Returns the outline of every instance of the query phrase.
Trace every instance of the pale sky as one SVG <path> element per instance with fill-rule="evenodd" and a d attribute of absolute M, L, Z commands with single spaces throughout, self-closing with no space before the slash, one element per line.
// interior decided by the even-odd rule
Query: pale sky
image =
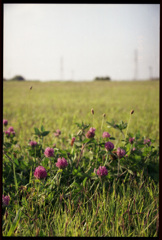
<path fill-rule="evenodd" d="M 160 4 L 3 4 L 4 9 L 3 50 L 3 77 L 8 79 L 20 74 L 27 80 L 39 80 L 43 81 L 56 80 L 72 80 L 76 81 L 83 80 L 92 80 L 98 76 L 104 77 L 109 76 L 113 80 L 132 80 L 136 77 L 138 80 L 143 79 L 149 79 L 150 77 L 159 77 L 160 33 Z M 138 54 L 135 62 L 135 51 Z"/>

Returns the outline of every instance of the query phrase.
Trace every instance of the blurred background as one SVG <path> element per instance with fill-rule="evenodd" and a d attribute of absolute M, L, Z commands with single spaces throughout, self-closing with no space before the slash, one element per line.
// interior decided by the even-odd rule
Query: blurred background
<path fill-rule="evenodd" d="M 18 76 L 28 80 L 52 81 L 56 80 L 67 81 L 91 81 L 95 79 L 110 80 L 114 81 L 117 80 L 151 80 L 159 78 L 159 63 L 160 4 L 3 4 L 3 13 L 4 25 L 3 29 L 4 37 L 3 42 L 4 46 L 3 53 L 3 76 L 4 80 L 9 80 Z"/>

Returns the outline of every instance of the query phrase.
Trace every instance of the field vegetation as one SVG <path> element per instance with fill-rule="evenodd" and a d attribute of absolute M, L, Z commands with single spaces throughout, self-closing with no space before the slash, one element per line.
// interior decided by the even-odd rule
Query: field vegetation
<path fill-rule="evenodd" d="M 2 232 L 4 236 L 100 236 L 113 237 L 117 236 L 126 237 L 157 237 L 159 233 L 159 81 L 113 82 L 109 81 L 79 82 L 37 82 L 31 81 L 13 82 L 4 81 L 3 86 L 3 119 L 7 120 L 3 127 L 3 193 Z"/>

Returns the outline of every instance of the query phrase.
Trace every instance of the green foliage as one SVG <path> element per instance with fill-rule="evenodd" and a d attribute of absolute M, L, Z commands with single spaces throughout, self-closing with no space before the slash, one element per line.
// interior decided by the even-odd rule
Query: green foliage
<path fill-rule="evenodd" d="M 21 132 L 16 131 L 14 119 L 12 123 L 16 132 L 15 136 L 7 137 L 4 133 L 3 150 L 3 195 L 10 195 L 10 201 L 9 206 L 3 207 L 2 218 L 2 232 L 4 236 L 49 236 L 53 237 L 58 236 L 91 236 L 96 237 L 100 236 L 113 237 L 157 237 L 159 232 L 159 147 L 156 140 L 150 135 L 145 135 L 142 127 L 133 133 L 131 125 L 134 120 L 136 109 L 133 115 L 131 124 L 127 124 L 126 120 L 120 122 L 116 124 L 116 119 L 111 122 L 104 119 L 97 124 L 97 115 L 96 120 L 89 110 L 89 117 L 82 118 L 76 123 L 77 118 L 74 119 L 69 126 L 65 116 L 60 119 L 57 111 L 53 114 L 53 118 L 57 115 L 54 122 L 50 122 L 50 114 L 48 114 L 48 120 L 51 126 L 49 126 L 42 116 L 39 121 L 34 123 L 25 137 Z M 47 172 L 47 177 L 43 179 L 35 179 L 34 172 L 37 166 L 43 166 Z M 60 169 L 56 166 L 57 159 L 62 157 L 66 159 L 68 163 L 67 167 Z M 109 173 L 102 177 L 97 175 L 96 172 L 99 166 L 105 166 Z M 43 153 L 47 146 L 54 149 L 54 156 L 47 158 Z M 90 127 L 96 128 L 95 136 L 88 139 L 86 133 Z M 114 144 L 114 149 L 110 151 L 105 150 L 105 143 L 111 140 Z M 49 135 L 57 128 L 61 129 L 61 136 L 57 137 Z M 107 131 L 109 128 L 111 137 L 106 139 L 102 137 L 103 131 Z M 27 115 L 30 122 L 33 116 L 38 120 L 37 113 L 32 113 L 32 106 L 30 110 L 31 115 Z M 116 154 L 119 147 L 125 150 L 125 154 L 121 157 Z M 32 140 L 38 143 L 33 147 L 28 143 Z M 20 128 L 24 126 L 19 117 L 18 120 Z M 146 143 L 143 141 L 149 137 L 151 142 Z M 128 138 L 135 138 L 131 144 Z M 72 137 L 75 137 L 75 142 L 71 142 Z M 62 120 L 62 128 L 58 124 Z M 33 104 L 33 110 L 37 109 Z M 116 132 L 122 133 L 119 136 Z M 55 147 L 52 143 L 56 143 Z M 115 113 L 115 118 L 118 118 Z M 72 122 L 75 127 L 72 127 Z"/>

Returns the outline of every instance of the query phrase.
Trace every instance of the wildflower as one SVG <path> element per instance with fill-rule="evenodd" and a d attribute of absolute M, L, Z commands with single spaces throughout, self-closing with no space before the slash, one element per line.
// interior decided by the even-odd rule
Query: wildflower
<path fill-rule="evenodd" d="M 34 175 L 36 178 L 41 179 L 46 178 L 47 174 L 46 169 L 42 166 L 38 166 L 35 170 Z"/>
<path fill-rule="evenodd" d="M 11 196 L 6 196 L 2 195 L 2 201 L 4 206 L 8 206 L 9 205 L 10 197 Z"/>
<path fill-rule="evenodd" d="M 44 155 L 47 157 L 53 157 L 54 153 L 54 149 L 49 147 L 47 147 L 44 152 Z"/>
<path fill-rule="evenodd" d="M 136 149 L 137 148 L 133 147 L 132 151 L 135 151 Z"/>
<path fill-rule="evenodd" d="M 91 127 L 89 131 L 93 133 L 95 133 L 95 131 L 96 129 Z"/>
<path fill-rule="evenodd" d="M 106 149 L 112 151 L 110 150 L 114 149 L 114 144 L 111 142 L 107 142 L 106 141 L 105 146 Z"/>
<path fill-rule="evenodd" d="M 61 136 L 61 131 L 58 129 L 57 129 L 54 134 L 55 137 L 59 137 L 60 134 Z"/>
<path fill-rule="evenodd" d="M 6 126 L 8 125 L 8 122 L 5 118 L 3 121 L 3 125 Z"/>
<path fill-rule="evenodd" d="M 7 130 L 8 131 L 4 131 L 4 132 L 8 138 L 10 136 L 10 132 Z"/>
<path fill-rule="evenodd" d="M 9 133 L 10 132 L 14 132 L 14 128 L 12 126 L 8 128 Z"/>
<path fill-rule="evenodd" d="M 105 166 L 100 166 L 97 171 L 97 175 L 100 176 L 105 176 L 109 173 L 108 172 Z"/>
<path fill-rule="evenodd" d="M 86 137 L 89 138 L 93 138 L 95 135 L 95 131 L 96 129 L 91 127 L 87 133 L 86 132 Z"/>
<path fill-rule="evenodd" d="M 68 164 L 66 159 L 62 157 L 63 158 L 58 158 L 57 161 L 56 166 L 61 169 L 65 168 Z"/>
<path fill-rule="evenodd" d="M 118 148 L 117 149 L 117 155 L 119 158 L 123 157 L 126 153 L 124 149 Z"/>
<path fill-rule="evenodd" d="M 75 137 L 73 137 L 71 141 L 71 146 L 73 146 L 75 139 Z"/>
<path fill-rule="evenodd" d="M 110 134 L 107 132 L 103 132 L 102 137 L 105 138 L 110 138 Z"/>
<path fill-rule="evenodd" d="M 6 132 L 5 130 L 5 134 L 7 135 L 8 138 L 10 135 L 15 136 L 15 132 L 12 126 L 11 127 L 10 126 Z"/>
<path fill-rule="evenodd" d="M 29 143 L 31 147 L 35 147 L 38 143 L 35 141 L 30 141 Z"/>
<path fill-rule="evenodd" d="M 129 141 L 132 145 L 135 139 L 134 136 L 133 138 L 129 138 Z"/>
<path fill-rule="evenodd" d="M 151 140 L 149 139 L 144 139 L 144 144 L 146 144 L 150 145 L 151 144 Z"/>
<path fill-rule="evenodd" d="M 56 147 L 56 143 L 55 144 L 54 142 L 53 147 Z"/>

